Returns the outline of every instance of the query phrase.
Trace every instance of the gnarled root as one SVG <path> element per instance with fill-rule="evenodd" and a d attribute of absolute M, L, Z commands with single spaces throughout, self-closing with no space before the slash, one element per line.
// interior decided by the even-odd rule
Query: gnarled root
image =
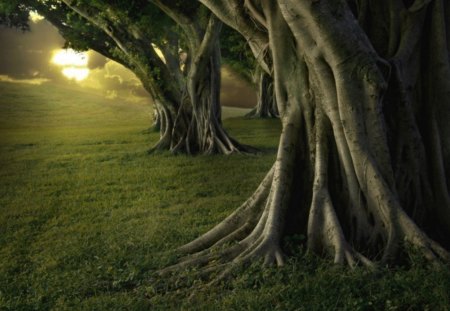
<path fill-rule="evenodd" d="M 179 248 L 178 251 L 182 254 L 191 254 L 211 247 L 215 245 L 218 246 L 223 243 L 228 242 L 232 242 L 236 240 L 233 236 L 239 237 L 238 233 L 244 226 L 248 226 L 255 221 L 257 217 L 262 211 L 262 205 L 267 198 L 273 177 L 274 168 L 272 168 L 267 174 L 257 189 L 250 198 L 245 201 L 242 205 L 223 221 L 201 236 L 193 241 Z"/>
<path fill-rule="evenodd" d="M 318 110 L 317 115 L 315 170 L 315 175 L 311 208 L 309 213 L 308 234 L 308 249 L 317 252 L 321 252 L 324 247 L 332 256 L 334 251 L 334 262 L 337 264 L 343 264 L 347 263 L 349 266 L 354 267 L 358 261 L 368 267 L 373 268 L 374 263 L 352 248 L 346 240 L 342 228 L 335 211 L 333 205 L 328 189 L 328 161 L 327 134 L 329 131 L 329 123 L 326 121 L 322 112 Z"/>
<path fill-rule="evenodd" d="M 295 145 L 298 140 L 299 125 L 293 120 L 299 116 L 295 114 L 288 120 L 282 135 L 276 163 L 269 172 L 253 195 L 237 210 L 218 225 L 194 241 L 181 247 L 178 251 L 186 256 L 173 266 L 160 271 L 162 274 L 192 267 L 205 266 L 202 271 L 210 273 L 219 269 L 222 271 L 214 282 L 218 281 L 226 277 L 238 266 L 245 265 L 256 259 L 263 258 L 266 265 L 273 264 L 283 265 L 284 261 L 280 246 L 288 203 L 290 199 L 290 186 L 292 182 L 296 150 Z"/>
<path fill-rule="evenodd" d="M 179 253 L 184 255 L 176 264 L 159 271 L 160 276 L 186 269 L 197 268 L 200 274 L 210 274 L 214 272 L 221 271 L 214 283 L 229 275 L 236 267 L 247 264 L 257 258 L 264 258 L 264 264 L 276 263 L 281 266 L 284 262 L 278 238 L 279 234 L 274 229 L 274 224 L 281 219 L 268 220 L 271 207 L 269 203 L 272 196 L 271 184 L 273 184 L 274 168 L 272 168 L 252 196 L 237 210 L 216 226 L 195 240 L 179 248 Z"/>
<path fill-rule="evenodd" d="M 433 262 L 437 262 L 441 260 L 445 262 L 450 262 L 450 253 L 440 245 L 436 242 L 430 238 L 414 223 L 408 215 L 402 211 L 400 211 L 399 216 L 399 220 L 402 232 L 404 237 L 404 241 L 418 248 L 421 253 L 429 260 Z"/>
<path fill-rule="evenodd" d="M 311 158 L 314 164 L 314 179 L 311 191 L 312 197 L 307 211 L 300 211 L 301 207 L 309 205 L 299 203 L 291 197 L 295 181 L 293 175 L 297 146 L 301 130 L 297 123 L 287 120 L 282 134 L 276 162 L 252 196 L 239 208 L 219 224 L 198 238 L 178 249 L 179 254 L 183 255 L 176 264 L 159 271 L 159 275 L 167 275 L 181 270 L 194 269 L 199 276 L 210 280 L 210 285 L 216 284 L 228 277 L 238 268 L 262 260 L 264 265 L 284 265 L 284 256 L 281 246 L 287 214 L 292 211 L 308 217 L 307 228 L 299 228 L 307 234 L 307 250 L 321 254 L 325 252 L 334 257 L 334 264 L 353 266 L 360 265 L 373 269 L 379 259 L 373 250 L 383 252 L 381 264 L 394 260 L 406 241 L 417 247 L 426 258 L 434 262 L 442 261 L 450 262 L 450 255 L 446 250 L 426 235 L 405 212 L 398 202 L 396 192 L 383 179 L 374 159 L 368 156 L 364 161 L 359 157 L 359 163 L 352 159 L 353 169 L 352 175 L 359 176 L 357 191 L 366 198 L 366 207 L 362 203 L 358 204 L 351 198 L 340 202 L 335 192 L 330 191 L 329 175 L 331 162 L 329 146 L 335 146 L 329 142 L 334 138 L 330 120 L 324 112 L 317 107 L 316 113 L 314 154 Z M 354 227 L 365 234 L 352 234 L 353 238 L 365 237 L 366 247 L 370 250 L 367 254 L 356 248 L 362 245 L 354 242 L 344 231 L 345 225 Z M 345 215 L 337 211 L 336 204 L 349 204 L 343 208 L 352 217 L 374 218 L 370 221 L 356 221 L 353 225 L 345 219 Z M 362 228 L 356 224 L 366 223 L 368 227 Z M 359 152 L 366 152 L 363 147 Z M 350 182 L 347 177 L 343 182 Z M 212 280 L 208 277 L 215 276 Z"/>

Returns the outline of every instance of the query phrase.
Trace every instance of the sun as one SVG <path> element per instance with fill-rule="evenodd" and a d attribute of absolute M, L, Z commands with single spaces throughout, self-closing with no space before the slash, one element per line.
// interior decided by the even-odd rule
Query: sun
<path fill-rule="evenodd" d="M 88 63 L 88 57 L 87 53 L 83 52 L 77 52 L 72 49 L 62 49 L 54 52 L 52 59 L 52 62 L 57 65 L 64 66 L 69 66 L 86 67 Z"/>
<path fill-rule="evenodd" d="M 81 81 L 85 79 L 89 76 L 89 68 L 87 67 L 89 58 L 87 52 L 78 52 L 71 49 L 61 49 L 54 51 L 51 61 L 52 63 L 61 67 L 62 67 L 62 72 L 65 77 L 72 80 Z"/>

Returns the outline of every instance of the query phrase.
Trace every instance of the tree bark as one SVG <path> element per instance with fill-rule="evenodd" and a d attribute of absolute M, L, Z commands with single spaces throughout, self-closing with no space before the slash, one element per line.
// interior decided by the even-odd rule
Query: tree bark
<path fill-rule="evenodd" d="M 188 99 L 193 108 L 193 113 L 189 129 L 189 133 L 199 138 L 195 141 L 191 140 L 187 147 L 191 148 L 196 148 L 204 153 L 217 153 L 228 154 L 236 152 L 250 152 L 257 151 L 249 147 L 242 145 L 228 135 L 222 126 L 221 121 L 220 88 L 221 82 L 220 77 L 221 61 L 219 41 L 219 35 L 222 23 L 213 15 L 211 15 L 209 24 L 204 34 L 196 38 L 190 35 L 190 52 L 192 56 L 187 75 L 186 82 L 186 87 L 188 95 Z"/>
<path fill-rule="evenodd" d="M 276 162 L 254 194 L 228 218 L 197 239 L 181 247 L 178 252 L 185 255 L 177 265 L 164 269 L 163 273 L 194 265 L 201 266 L 204 272 L 220 271 L 219 280 L 238 266 L 262 257 L 266 264 L 283 264 L 282 240 L 286 235 L 294 233 L 305 234 L 307 250 L 332 257 L 335 263 L 353 265 L 360 263 L 371 267 L 378 263 L 387 264 L 405 261 L 405 253 L 415 248 L 426 258 L 433 262 L 450 260 L 448 238 L 450 231 L 449 176 L 449 114 L 450 70 L 447 32 L 449 5 L 444 0 L 424 1 L 416 0 L 408 7 L 401 1 L 388 1 L 296 0 L 273 0 L 253 1 L 250 8 L 237 1 L 200 0 L 223 20 L 238 29 L 242 23 L 239 16 L 231 18 L 223 7 L 230 9 L 235 5 L 257 24 L 258 28 L 265 27 L 270 45 L 270 59 L 264 58 L 273 65 L 275 93 L 283 127 Z"/>
<path fill-rule="evenodd" d="M 253 83 L 257 90 L 257 105 L 245 116 L 251 118 L 277 118 L 279 117 L 277 105 L 274 90 L 273 80 L 272 77 L 258 66 L 253 75 Z"/>
<path fill-rule="evenodd" d="M 220 87 L 221 82 L 220 78 L 221 58 L 219 40 L 219 36 L 222 26 L 222 22 L 216 18 L 213 14 L 209 13 L 207 26 L 202 25 L 202 12 L 200 6 L 193 16 L 187 15 L 176 3 L 172 4 L 158 0 L 151 1 L 168 15 L 181 29 L 187 44 L 187 62 L 185 66 L 185 80 L 182 86 L 183 94 L 181 101 L 182 107 L 191 107 L 192 113 L 188 122 L 185 141 L 178 146 L 185 149 L 189 153 L 199 153 L 206 154 L 219 153 L 223 154 L 256 152 L 256 149 L 241 144 L 227 134 L 221 122 Z"/>

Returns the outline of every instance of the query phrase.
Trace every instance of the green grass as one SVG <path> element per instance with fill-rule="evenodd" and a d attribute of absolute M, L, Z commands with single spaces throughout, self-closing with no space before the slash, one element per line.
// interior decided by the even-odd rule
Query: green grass
<path fill-rule="evenodd" d="M 105 99 L 95 94 L 49 85 L 36 86 L 0 83 L 0 310 L 334 310 L 448 310 L 450 306 L 450 273 L 448 269 L 427 267 L 419 263 L 411 268 L 370 273 L 362 269 L 339 270 L 316 258 L 305 257 L 300 251 L 285 268 L 260 270 L 256 264 L 221 286 L 199 293 L 193 301 L 186 300 L 193 288 L 167 292 L 165 288 L 174 286 L 166 279 L 154 280 L 151 272 L 169 262 L 168 251 L 194 238 L 225 217 L 252 192 L 270 167 L 274 159 L 280 128 L 277 120 L 248 120 L 233 118 L 223 121 L 227 130 L 242 142 L 258 147 L 266 152 L 258 156 L 173 156 L 165 153 L 150 156 L 145 153 L 158 139 L 158 133 L 148 133 L 151 109 L 147 104 Z"/>

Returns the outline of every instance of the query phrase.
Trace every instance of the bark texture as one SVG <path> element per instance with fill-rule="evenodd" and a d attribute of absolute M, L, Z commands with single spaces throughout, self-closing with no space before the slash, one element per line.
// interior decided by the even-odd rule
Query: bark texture
<path fill-rule="evenodd" d="M 287 234 L 300 233 L 306 235 L 307 250 L 333 258 L 336 264 L 373 266 L 378 263 L 387 264 L 401 261 L 412 246 L 432 262 L 449 261 L 450 205 L 449 196 L 450 158 L 450 120 L 449 16 L 450 6 L 447 1 L 309 0 L 227 0 L 200 0 L 224 21 L 251 39 L 247 19 L 253 21 L 254 32 L 261 33 L 260 42 L 269 42 L 270 52 L 261 57 L 261 62 L 272 65 L 276 98 L 283 127 L 276 162 L 253 195 L 229 217 L 195 240 L 180 248 L 179 252 L 185 255 L 177 265 L 164 269 L 163 273 L 192 266 L 202 266 L 202 272 L 220 271 L 218 279 L 227 275 L 235 267 L 260 258 L 267 264 L 283 264 L 282 240 Z"/>
<path fill-rule="evenodd" d="M 199 6 L 191 13 L 186 12 L 183 6 L 175 2 L 156 0 L 152 0 L 152 2 L 168 15 L 181 29 L 186 46 L 187 57 L 183 71 L 184 77 L 182 88 L 183 95 L 181 105 L 192 107 L 190 118 L 187 123 L 184 147 L 189 153 L 200 153 L 207 154 L 216 153 L 229 154 L 237 152 L 254 153 L 256 149 L 241 144 L 228 135 L 222 126 L 221 121 L 220 88 L 221 83 L 220 76 L 221 60 L 219 36 L 223 23 L 210 12 L 206 13 L 203 7 Z M 207 26 L 203 25 L 203 16 L 207 17 Z"/>
<path fill-rule="evenodd" d="M 253 109 L 245 116 L 251 118 L 275 118 L 279 117 L 275 94 L 274 89 L 274 85 L 272 77 L 258 66 L 253 75 L 253 83 L 257 91 L 257 103 L 254 109 Z"/>

